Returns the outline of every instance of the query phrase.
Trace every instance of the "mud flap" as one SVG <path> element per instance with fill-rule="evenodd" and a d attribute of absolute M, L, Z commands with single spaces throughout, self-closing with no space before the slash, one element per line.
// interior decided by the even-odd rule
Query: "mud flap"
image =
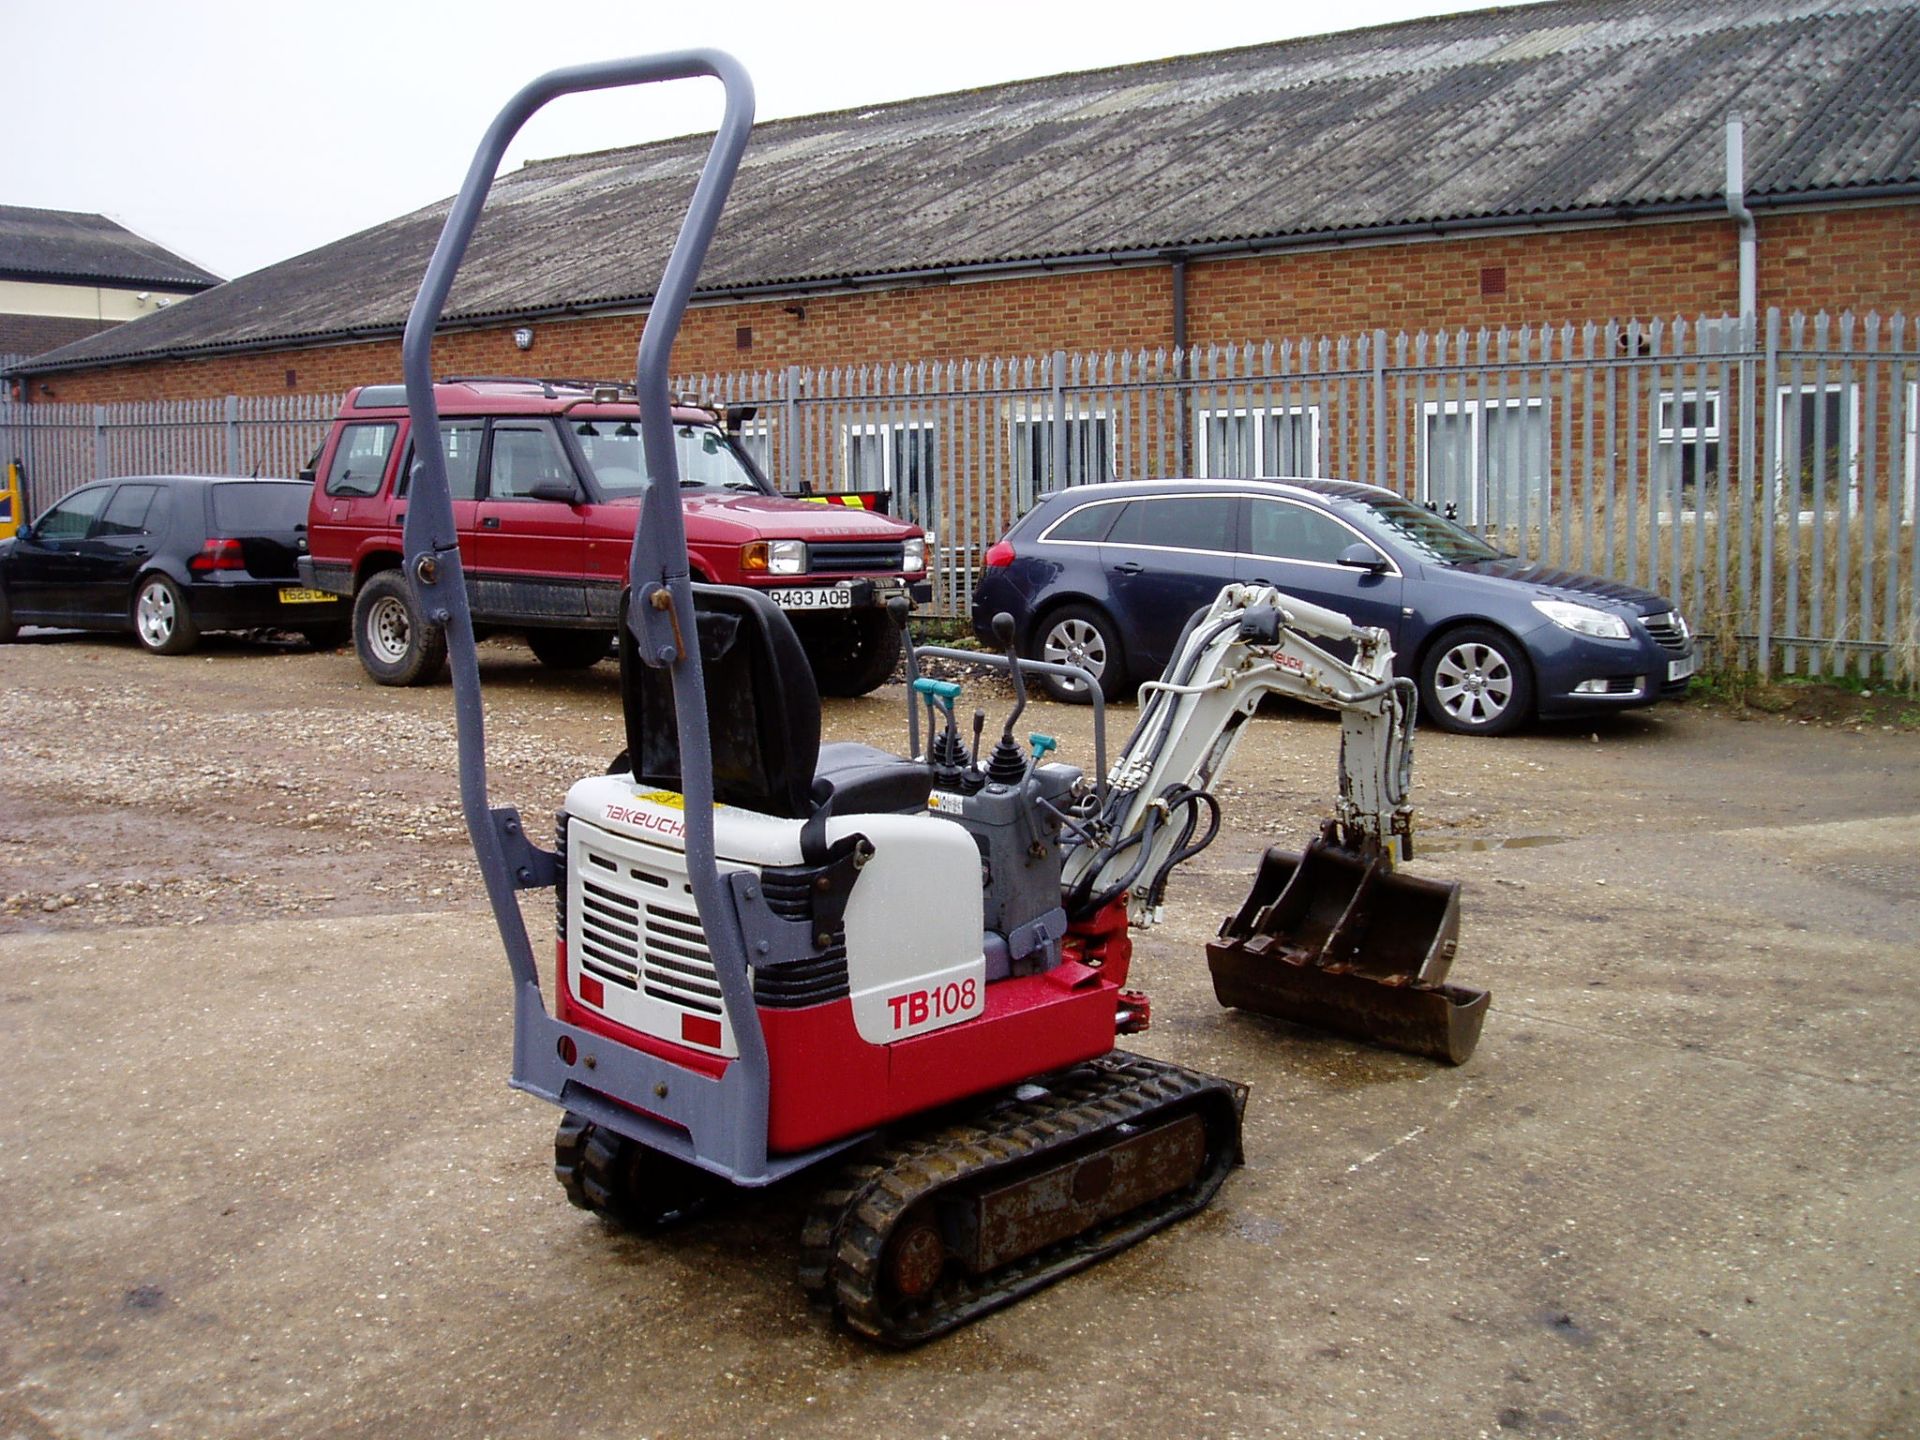
<path fill-rule="evenodd" d="M 1335 1032 L 1375 1044 L 1460 1065 L 1477 1045 L 1490 993 L 1445 983 L 1457 947 L 1459 923 L 1458 885 L 1395 873 L 1385 855 L 1356 853 L 1321 839 L 1301 853 L 1275 849 L 1267 851 L 1246 901 L 1206 949 L 1216 995 L 1223 1005 Z"/>

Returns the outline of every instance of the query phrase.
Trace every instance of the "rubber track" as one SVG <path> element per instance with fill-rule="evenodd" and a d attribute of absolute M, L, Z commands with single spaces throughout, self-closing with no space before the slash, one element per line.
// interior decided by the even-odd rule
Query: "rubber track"
<path fill-rule="evenodd" d="M 1126 1248 L 1144 1237 L 1205 1207 L 1238 1160 L 1244 1087 L 1170 1064 L 1116 1051 L 1088 1064 L 1035 1081 L 1047 1092 L 1029 1099 L 1000 1097 L 931 1131 L 885 1137 L 844 1168 L 814 1200 L 802 1233 L 801 1283 L 814 1297 L 826 1300 L 850 1328 L 882 1343 L 906 1347 L 933 1338 Z M 1072 1147 L 1084 1147 L 1126 1122 L 1147 1122 L 1192 1111 L 1202 1112 L 1208 1123 L 1209 1152 L 1198 1182 L 978 1279 L 953 1264 L 932 1298 L 911 1306 L 890 1305 L 882 1292 L 882 1259 L 894 1227 L 924 1200 L 954 1186 L 968 1188 Z"/>

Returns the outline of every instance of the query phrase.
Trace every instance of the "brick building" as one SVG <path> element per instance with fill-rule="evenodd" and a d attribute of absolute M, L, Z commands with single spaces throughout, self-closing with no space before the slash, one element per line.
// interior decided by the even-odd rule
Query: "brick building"
<path fill-rule="evenodd" d="M 218 285 L 220 278 L 99 215 L 0 205 L 0 355 L 32 356 L 98 333 Z"/>
<path fill-rule="evenodd" d="M 1743 209 L 1751 218 L 1753 299 L 1758 310 L 1907 311 L 1920 281 L 1920 0 L 1561 0 L 1044 79 L 758 126 L 674 360 L 681 372 L 1230 343 L 1312 335 L 1728 314 L 1741 310 Z M 630 370 L 636 335 L 705 142 L 694 138 L 530 164 L 499 181 L 454 295 L 437 363 L 447 372 L 611 375 Z M 398 333 L 446 205 L 405 216 L 18 365 L 34 391 L 65 402 L 326 391 L 399 376 Z M 1744 121 L 1743 195 L 1728 198 L 1728 116 Z"/>

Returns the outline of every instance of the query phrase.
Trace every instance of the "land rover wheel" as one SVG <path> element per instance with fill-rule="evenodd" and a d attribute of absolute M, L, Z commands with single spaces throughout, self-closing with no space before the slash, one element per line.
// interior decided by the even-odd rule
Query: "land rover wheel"
<path fill-rule="evenodd" d="M 359 590 L 354 607 L 353 630 L 356 651 L 365 671 L 380 684 L 403 686 L 431 683 L 440 673 L 447 655 L 444 631 L 426 621 L 411 587 L 399 570 L 386 570 L 375 575 Z"/>
<path fill-rule="evenodd" d="M 886 683 L 895 671 L 902 648 L 902 627 L 884 610 L 874 609 L 847 613 L 796 616 L 796 630 L 812 666 L 818 690 L 822 696 L 853 697 L 864 695 Z"/>
<path fill-rule="evenodd" d="M 543 666 L 563 670 L 578 670 L 590 668 L 610 653 L 611 643 L 609 636 L 603 631 L 566 629 L 534 629 L 527 632 L 526 639 L 530 649 Z"/>

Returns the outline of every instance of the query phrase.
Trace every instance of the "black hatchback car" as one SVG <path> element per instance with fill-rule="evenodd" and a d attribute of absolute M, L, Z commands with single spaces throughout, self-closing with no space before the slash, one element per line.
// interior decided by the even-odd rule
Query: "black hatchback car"
<path fill-rule="evenodd" d="M 1187 618 L 1230 582 L 1265 583 L 1389 632 L 1400 673 L 1416 678 L 1427 715 L 1444 730 L 1485 735 L 1503 734 L 1534 717 L 1562 717 L 1644 705 L 1685 692 L 1696 661 L 1687 621 L 1671 601 L 1644 589 L 1505 556 L 1472 532 L 1386 489 L 1332 480 L 1170 480 L 1092 484 L 1059 491 L 1045 498 L 987 552 L 972 604 L 973 629 L 990 644 L 992 616 L 1010 612 L 1023 655 L 1084 665 L 1110 700 L 1163 671 Z M 1057 698 L 1085 700 L 1084 686 L 1047 677 L 1042 682 Z"/>
<path fill-rule="evenodd" d="M 202 631 L 269 627 L 299 631 L 317 646 L 338 645 L 346 638 L 348 618 L 342 599 L 300 585 L 296 561 L 305 548 L 310 484 L 291 480 L 179 476 L 140 476 L 90 483 L 63 497 L 9 541 L 0 542 L 0 640 L 12 640 L 22 624 L 132 632 L 146 650 L 173 655 L 191 649 Z"/>

